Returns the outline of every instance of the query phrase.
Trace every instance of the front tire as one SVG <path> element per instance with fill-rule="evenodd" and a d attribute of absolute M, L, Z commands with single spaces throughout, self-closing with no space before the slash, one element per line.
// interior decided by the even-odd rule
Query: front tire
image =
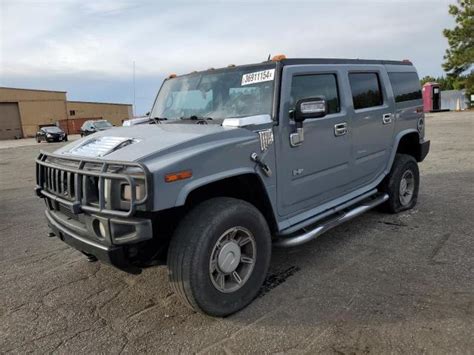
<path fill-rule="evenodd" d="M 195 310 L 214 316 L 226 316 L 238 311 L 250 303 L 257 295 L 267 274 L 271 256 L 271 235 L 265 219 L 253 205 L 241 200 L 223 197 L 210 199 L 196 206 L 183 219 L 173 235 L 168 252 L 168 265 L 170 282 L 174 291 L 185 304 Z"/>
<path fill-rule="evenodd" d="M 383 207 L 388 213 L 397 213 L 402 211 L 411 209 L 416 205 L 417 201 L 420 180 L 419 175 L 419 171 L 417 162 L 413 156 L 405 154 L 397 154 L 390 173 L 384 180 L 380 186 L 380 190 L 388 194 L 389 198 Z"/>

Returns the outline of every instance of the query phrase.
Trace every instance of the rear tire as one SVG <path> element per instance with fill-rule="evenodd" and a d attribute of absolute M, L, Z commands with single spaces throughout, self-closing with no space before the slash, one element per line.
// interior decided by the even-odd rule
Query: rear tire
<path fill-rule="evenodd" d="M 265 219 L 257 208 L 243 200 L 222 197 L 208 200 L 194 207 L 183 219 L 177 228 L 172 238 L 168 252 L 168 264 L 170 284 L 183 303 L 195 310 L 214 316 L 226 316 L 238 311 L 250 303 L 257 295 L 267 274 L 271 256 L 271 235 Z"/>
<path fill-rule="evenodd" d="M 388 194 L 390 198 L 381 206 L 384 210 L 390 213 L 397 213 L 402 211 L 411 209 L 416 205 L 420 183 L 418 164 L 413 156 L 405 154 L 397 154 L 390 173 L 384 180 L 380 186 L 380 190 Z"/>

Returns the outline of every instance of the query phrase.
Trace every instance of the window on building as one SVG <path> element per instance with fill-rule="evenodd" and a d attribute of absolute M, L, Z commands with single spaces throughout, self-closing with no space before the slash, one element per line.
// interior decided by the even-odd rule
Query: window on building
<path fill-rule="evenodd" d="M 320 97 L 324 97 L 328 105 L 328 114 L 340 112 L 340 101 L 338 93 L 337 79 L 335 74 L 316 74 L 312 75 L 301 75 L 293 77 L 291 88 L 291 98 L 290 107 L 294 108 L 298 100 L 306 98 Z"/>
<path fill-rule="evenodd" d="M 389 76 L 395 99 L 396 102 L 403 102 L 413 100 L 417 100 L 422 98 L 421 85 L 417 73 L 413 72 L 399 72 L 395 73 L 389 73 Z"/>
<path fill-rule="evenodd" d="M 69 112 L 70 116 L 74 116 L 75 114 L 75 110 L 70 110 Z"/>
<path fill-rule="evenodd" d="M 349 77 L 353 100 L 353 105 L 355 110 L 379 106 L 383 104 L 383 99 L 380 86 L 380 81 L 377 73 L 350 73 Z"/>

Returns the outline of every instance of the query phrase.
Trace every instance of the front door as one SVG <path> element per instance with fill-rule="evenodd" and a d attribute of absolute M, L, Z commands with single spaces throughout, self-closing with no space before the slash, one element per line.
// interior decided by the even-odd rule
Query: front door
<path fill-rule="evenodd" d="M 350 179 L 351 138 L 350 133 L 351 119 L 347 113 L 345 96 L 339 88 L 344 87 L 347 72 L 339 66 L 315 65 L 284 66 L 282 76 L 282 85 L 277 140 L 277 156 L 278 212 L 281 216 L 288 217 L 310 210 L 326 202 L 343 195 L 347 190 Z M 290 110 L 294 109 L 296 102 L 301 98 L 324 97 L 328 104 L 328 114 L 323 118 L 306 119 L 303 124 L 304 134 L 304 140 L 299 146 L 291 146 L 289 135 L 295 131 L 295 123 L 290 117 Z"/>

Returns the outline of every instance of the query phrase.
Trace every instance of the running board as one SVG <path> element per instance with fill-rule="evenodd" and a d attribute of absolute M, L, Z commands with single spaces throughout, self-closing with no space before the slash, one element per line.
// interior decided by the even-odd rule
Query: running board
<path fill-rule="evenodd" d="M 389 199 L 389 195 L 385 194 L 364 202 L 356 207 L 347 210 L 341 214 L 337 214 L 337 216 L 322 223 L 310 231 L 305 231 L 301 234 L 290 237 L 280 237 L 272 244 L 279 247 L 292 247 L 300 245 L 310 241 L 316 238 L 327 231 L 362 214 L 371 209 L 381 204 Z"/>

